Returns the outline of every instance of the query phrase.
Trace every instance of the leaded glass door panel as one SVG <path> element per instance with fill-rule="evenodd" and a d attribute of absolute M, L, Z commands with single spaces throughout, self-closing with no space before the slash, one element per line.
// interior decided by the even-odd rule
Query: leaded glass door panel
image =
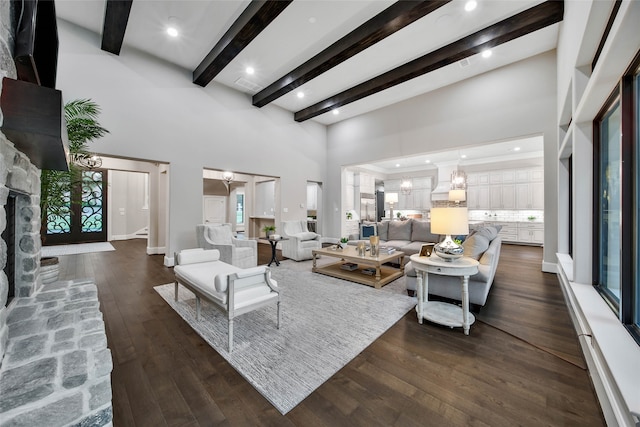
<path fill-rule="evenodd" d="M 74 243 L 106 241 L 106 217 L 107 199 L 106 195 L 107 181 L 107 170 L 82 170 L 81 179 L 73 185 L 70 192 L 66 195 L 68 202 L 68 209 L 62 213 L 47 215 L 46 235 L 45 244 L 51 244 Z"/>

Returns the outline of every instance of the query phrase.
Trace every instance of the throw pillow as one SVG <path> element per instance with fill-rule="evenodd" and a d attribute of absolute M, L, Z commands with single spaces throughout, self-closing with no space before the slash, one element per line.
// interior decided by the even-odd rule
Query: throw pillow
<path fill-rule="evenodd" d="M 377 235 L 376 234 L 376 225 L 374 224 L 366 224 L 362 223 L 360 227 L 360 239 L 367 239 L 371 236 Z"/>
<path fill-rule="evenodd" d="M 489 239 L 485 236 L 475 233 L 466 239 L 462 245 L 464 249 L 464 256 L 474 258 L 472 259 L 478 260 L 488 248 L 490 243 Z"/>
<path fill-rule="evenodd" d="M 396 240 L 411 241 L 411 232 L 412 220 L 407 220 L 405 221 L 390 221 L 389 224 L 388 236 L 388 240 Z"/>
<path fill-rule="evenodd" d="M 432 234 L 430 231 L 430 221 L 420 221 L 414 220 L 412 224 L 411 241 L 438 243 L 440 237 L 436 234 Z"/>
<path fill-rule="evenodd" d="M 380 239 L 381 240 L 385 241 L 389 240 L 388 237 L 388 229 L 389 221 L 383 221 L 377 223 L 377 232 Z"/>
<path fill-rule="evenodd" d="M 306 241 L 315 239 L 315 238 L 319 235 L 313 232 L 301 232 L 303 233 L 298 233 L 294 236 L 300 239 L 302 241 Z"/>

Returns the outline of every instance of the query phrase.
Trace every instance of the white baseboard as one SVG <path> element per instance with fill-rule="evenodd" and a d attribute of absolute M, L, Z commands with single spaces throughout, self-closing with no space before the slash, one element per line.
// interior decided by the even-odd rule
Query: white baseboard
<path fill-rule="evenodd" d="M 165 254 L 164 261 L 164 266 L 168 267 L 172 267 L 176 264 L 173 263 L 175 262 L 174 257 L 170 257 L 166 255 Z"/>
<path fill-rule="evenodd" d="M 542 271 L 544 272 L 557 274 L 558 273 L 557 264 L 549 262 L 544 262 L 543 260 L 542 267 Z"/>
<path fill-rule="evenodd" d="M 148 246 L 146 251 L 148 255 L 165 254 L 166 252 L 166 248 L 164 247 L 150 247 Z"/>
<path fill-rule="evenodd" d="M 138 235 L 134 233 L 133 234 L 123 235 L 115 235 L 111 236 L 110 240 L 128 240 L 136 238 L 143 239 L 147 239 L 147 235 Z"/>
<path fill-rule="evenodd" d="M 562 263 L 558 263 L 556 267 L 563 294 L 587 364 L 590 376 L 608 426 L 637 427 L 638 407 L 637 386 L 640 382 L 636 361 L 640 359 L 640 349 L 597 292 L 591 285 L 575 283 L 569 280 L 563 269 Z"/>

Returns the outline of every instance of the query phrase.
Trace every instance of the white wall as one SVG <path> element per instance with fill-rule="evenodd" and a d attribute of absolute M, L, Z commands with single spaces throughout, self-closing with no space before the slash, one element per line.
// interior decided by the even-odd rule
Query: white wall
<path fill-rule="evenodd" d="M 60 46 L 57 87 L 63 91 L 65 100 L 89 97 L 102 107 L 101 124 L 112 132 L 91 147 L 98 153 L 164 162 L 170 164 L 169 183 L 169 225 L 167 255 L 182 248 L 195 247 L 194 227 L 202 218 L 202 168 L 238 171 L 255 174 L 280 177 L 281 208 L 288 208 L 288 212 L 281 212 L 281 220 L 306 218 L 306 209 L 298 207 L 306 204 L 306 181 L 325 181 L 326 149 L 326 127 L 315 122 L 295 123 L 291 113 L 272 105 L 259 109 L 251 105 L 250 97 L 214 83 L 203 89 L 191 82 L 191 71 L 180 68 L 133 50 L 124 49 L 119 56 L 101 51 L 99 36 L 59 19 Z"/>
<path fill-rule="evenodd" d="M 545 221 L 545 237 L 544 262 L 555 268 L 557 221 L 557 191 L 555 178 L 557 171 L 556 92 L 556 64 L 555 51 L 551 51 L 412 99 L 331 125 L 328 129 L 328 148 L 325 225 L 329 230 L 328 235 L 340 236 L 340 169 L 342 165 L 362 163 L 406 155 L 412 155 L 533 135 L 543 135 L 545 142 Z"/>
<path fill-rule="evenodd" d="M 121 240 L 134 238 L 136 232 L 149 226 L 149 208 L 146 203 L 145 196 L 147 189 L 148 180 L 145 179 L 146 173 L 111 170 L 109 174 L 109 197 L 107 202 L 111 213 L 111 220 L 108 226 L 110 238 L 114 240 Z"/>

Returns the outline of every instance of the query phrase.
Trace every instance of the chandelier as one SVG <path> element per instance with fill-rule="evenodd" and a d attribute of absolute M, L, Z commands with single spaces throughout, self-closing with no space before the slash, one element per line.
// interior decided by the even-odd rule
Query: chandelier
<path fill-rule="evenodd" d="M 462 171 L 458 170 L 454 170 L 451 175 L 451 182 L 450 189 L 453 190 L 466 190 L 466 174 Z"/>
<path fill-rule="evenodd" d="M 80 153 L 75 153 L 70 155 L 70 161 L 79 166 L 84 168 L 91 169 L 100 168 L 102 165 L 102 158 L 96 154 Z"/>
<path fill-rule="evenodd" d="M 411 194 L 412 188 L 412 182 L 411 180 L 407 178 L 403 178 L 400 186 L 400 190 L 403 195 L 407 195 Z"/>
<path fill-rule="evenodd" d="M 234 175 L 233 172 L 228 171 L 224 171 L 222 175 L 222 179 L 227 183 L 228 186 L 234 179 Z"/>

